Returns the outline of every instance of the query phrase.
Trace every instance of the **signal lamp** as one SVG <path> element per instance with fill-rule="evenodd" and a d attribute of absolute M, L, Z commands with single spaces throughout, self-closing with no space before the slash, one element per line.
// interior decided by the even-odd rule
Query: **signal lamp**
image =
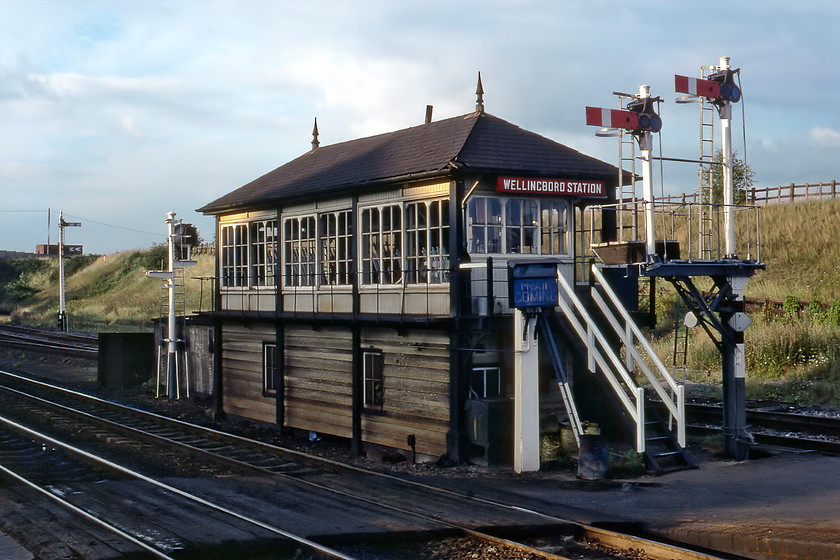
<path fill-rule="evenodd" d="M 737 103 L 741 97 L 741 92 L 739 87 L 734 82 L 734 77 L 735 71 L 728 69 L 709 76 L 709 80 L 720 84 L 720 99 Z"/>

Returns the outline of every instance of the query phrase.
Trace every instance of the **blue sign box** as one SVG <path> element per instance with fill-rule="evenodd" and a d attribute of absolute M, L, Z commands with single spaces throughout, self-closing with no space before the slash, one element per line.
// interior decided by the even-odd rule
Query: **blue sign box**
<path fill-rule="evenodd" d="M 556 263 L 550 262 L 508 262 L 509 306 L 517 308 L 555 307 L 558 303 L 557 270 Z"/>

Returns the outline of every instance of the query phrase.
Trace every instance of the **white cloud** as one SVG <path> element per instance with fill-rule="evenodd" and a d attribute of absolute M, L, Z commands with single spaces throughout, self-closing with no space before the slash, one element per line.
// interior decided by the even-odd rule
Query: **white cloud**
<path fill-rule="evenodd" d="M 831 128 L 825 127 L 815 126 L 810 133 L 812 139 L 820 146 L 833 147 L 840 147 L 840 132 Z"/>

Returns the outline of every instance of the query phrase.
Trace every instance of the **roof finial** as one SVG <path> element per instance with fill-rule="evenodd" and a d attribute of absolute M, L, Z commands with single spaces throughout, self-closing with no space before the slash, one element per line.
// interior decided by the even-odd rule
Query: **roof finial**
<path fill-rule="evenodd" d="M 312 148 L 313 150 L 319 147 L 320 142 L 319 144 L 318 136 L 319 134 L 317 124 L 317 117 L 315 118 L 314 127 L 312 133 L 313 137 L 312 142 Z"/>
<path fill-rule="evenodd" d="M 478 76 L 478 80 L 476 92 L 477 97 L 476 106 L 476 112 L 484 113 L 484 105 L 483 96 L 484 92 L 481 80 L 480 70 Z"/>

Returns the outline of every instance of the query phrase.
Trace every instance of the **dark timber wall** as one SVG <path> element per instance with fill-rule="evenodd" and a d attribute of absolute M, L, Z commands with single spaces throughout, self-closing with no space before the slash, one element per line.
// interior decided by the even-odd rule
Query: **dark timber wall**
<path fill-rule="evenodd" d="M 384 359 L 384 405 L 381 413 L 363 412 L 362 425 L 363 439 L 368 442 L 407 450 L 407 435 L 414 434 L 416 443 L 416 452 L 439 457 L 446 452 L 446 434 L 449 428 L 449 336 L 446 332 L 414 330 L 399 333 L 393 329 L 363 329 L 361 336 L 361 349 L 374 348 L 382 351 Z"/>
<path fill-rule="evenodd" d="M 263 396 L 263 368 L 262 355 L 264 342 L 273 343 L 276 338 L 273 324 L 249 324 L 225 323 L 223 327 L 222 340 L 222 362 L 223 406 L 226 413 L 268 423 L 275 423 L 275 398 Z"/>
<path fill-rule="evenodd" d="M 286 326 L 284 334 L 284 358 L 285 417 L 287 426 L 350 438 L 352 426 L 352 334 L 349 329 L 330 327 L 320 327 L 316 330 L 308 326 Z"/>

